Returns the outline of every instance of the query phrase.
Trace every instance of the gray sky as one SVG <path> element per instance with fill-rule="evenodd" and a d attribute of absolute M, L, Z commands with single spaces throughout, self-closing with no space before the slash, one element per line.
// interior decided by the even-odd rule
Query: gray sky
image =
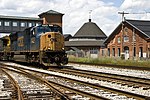
<path fill-rule="evenodd" d="M 65 14 L 63 17 L 63 28 L 64 34 L 70 34 L 74 35 L 77 31 L 84 23 L 88 22 L 89 16 L 89 11 L 92 10 L 91 16 L 92 20 L 92 22 L 95 22 L 104 32 L 108 37 L 111 33 L 117 26 L 121 21 L 121 15 L 118 14 L 119 11 L 123 11 L 131 13 L 144 13 L 142 14 L 131 14 L 125 15 L 126 19 L 135 19 L 150 20 L 150 0 L 0 0 L 0 15 L 16 16 L 33 17 L 38 17 L 38 14 L 50 10 L 54 10 L 59 12 Z"/>

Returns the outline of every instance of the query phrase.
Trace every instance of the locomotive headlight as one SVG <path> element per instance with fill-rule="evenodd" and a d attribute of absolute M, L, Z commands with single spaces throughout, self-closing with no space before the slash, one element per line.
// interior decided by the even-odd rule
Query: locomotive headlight
<path fill-rule="evenodd" d="M 63 48 L 62 48 L 63 50 L 65 49 Z"/>

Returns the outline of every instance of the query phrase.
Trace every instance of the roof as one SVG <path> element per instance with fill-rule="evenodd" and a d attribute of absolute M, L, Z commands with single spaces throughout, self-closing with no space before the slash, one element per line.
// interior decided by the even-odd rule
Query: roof
<path fill-rule="evenodd" d="M 32 20 L 37 21 L 35 20 L 39 21 L 43 21 L 42 20 L 41 18 L 30 17 L 26 17 L 16 16 L 8 16 L 0 15 L 0 19 L 15 19 L 19 20 L 17 19 L 24 20 Z"/>
<path fill-rule="evenodd" d="M 65 46 L 68 47 L 81 47 L 79 46 L 84 47 L 82 46 L 87 47 L 85 46 L 90 47 L 90 46 L 93 47 L 98 46 L 96 47 L 104 46 L 103 42 L 105 41 L 98 40 L 96 41 L 65 41 Z"/>
<path fill-rule="evenodd" d="M 71 34 L 64 34 L 64 37 L 65 41 L 70 41 L 68 40 L 73 37 L 72 36 Z"/>
<path fill-rule="evenodd" d="M 107 37 L 104 33 L 95 23 L 91 22 L 88 22 L 86 23 L 77 31 L 73 37 L 74 38 L 81 38 L 86 37 L 89 38 L 87 37 L 92 38 L 90 37 L 95 38 L 107 38 Z"/>
<path fill-rule="evenodd" d="M 150 38 L 150 21 L 144 20 L 126 20 L 127 23 L 134 27 L 138 30 L 145 35 Z"/>
<path fill-rule="evenodd" d="M 148 38 L 150 38 L 150 21 L 142 20 L 125 20 L 123 23 L 127 23 L 129 25 L 133 27 L 137 30 L 142 34 Z M 122 21 L 117 27 L 110 35 L 105 41 L 104 43 L 106 43 L 111 39 L 112 39 L 115 34 L 118 34 L 116 33 L 120 30 L 119 29 L 121 30 L 122 24 Z"/>
<path fill-rule="evenodd" d="M 64 38 L 71 37 L 73 36 L 70 34 L 64 34 Z"/>
<path fill-rule="evenodd" d="M 65 15 L 63 14 L 53 10 L 49 10 L 47 11 L 42 13 L 38 15 L 40 17 L 45 14 L 48 15 Z"/>

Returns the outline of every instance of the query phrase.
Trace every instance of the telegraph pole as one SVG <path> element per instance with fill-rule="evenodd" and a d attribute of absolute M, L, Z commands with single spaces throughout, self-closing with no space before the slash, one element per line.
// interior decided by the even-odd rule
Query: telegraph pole
<path fill-rule="evenodd" d="M 121 44 L 121 49 L 122 47 L 121 52 L 121 59 L 122 57 L 125 58 L 124 45 L 124 23 L 123 23 L 125 20 L 124 14 L 125 16 L 125 14 L 129 14 L 130 13 L 126 13 L 123 11 L 124 12 L 119 12 L 117 13 L 122 15 L 122 35 L 121 41 L 122 39 Z"/>
<path fill-rule="evenodd" d="M 122 15 L 122 22 L 125 21 L 125 17 L 123 16 L 126 14 L 130 14 L 128 13 L 127 13 L 123 11 L 124 12 L 119 12 L 117 13 Z"/>

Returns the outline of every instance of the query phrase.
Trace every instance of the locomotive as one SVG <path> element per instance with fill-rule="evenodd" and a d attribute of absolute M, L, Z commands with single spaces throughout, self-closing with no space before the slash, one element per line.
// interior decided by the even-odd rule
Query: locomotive
<path fill-rule="evenodd" d="M 24 31 L 20 31 L 12 33 L 8 36 L 6 36 L 0 39 L 0 59 L 3 60 L 12 60 L 30 63 L 36 63 L 41 64 L 47 66 L 55 65 L 59 66 L 64 65 L 68 63 L 68 60 L 67 55 L 64 49 L 64 38 L 62 33 L 62 29 L 60 26 L 56 25 L 41 25 L 37 26 L 31 27 L 25 29 Z"/>

